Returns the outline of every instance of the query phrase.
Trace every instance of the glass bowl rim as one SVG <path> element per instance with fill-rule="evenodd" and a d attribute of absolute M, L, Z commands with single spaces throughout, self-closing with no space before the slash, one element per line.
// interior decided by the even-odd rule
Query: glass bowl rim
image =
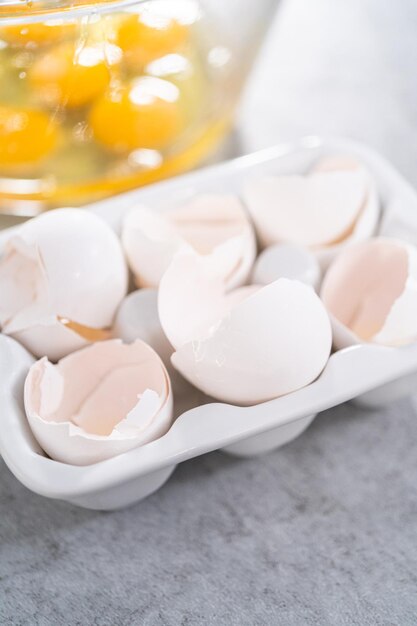
<path fill-rule="evenodd" d="M 0 0 L 0 26 L 7 25 L 15 25 L 57 20 L 69 20 L 73 18 L 79 18 L 88 15 L 114 12 L 132 6 L 136 6 L 154 0 L 61 0 L 58 2 L 55 0 L 30 0 Z"/>

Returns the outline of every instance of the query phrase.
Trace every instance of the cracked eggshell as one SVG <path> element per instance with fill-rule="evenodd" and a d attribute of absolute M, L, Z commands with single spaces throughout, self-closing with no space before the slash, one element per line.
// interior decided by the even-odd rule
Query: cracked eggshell
<path fill-rule="evenodd" d="M 113 337 L 117 337 L 128 343 L 132 342 L 137 339 L 141 339 L 153 348 L 161 358 L 169 374 L 175 400 L 175 414 L 180 415 L 187 410 L 201 404 L 205 399 L 173 366 L 171 362 L 171 356 L 174 350 L 167 338 L 160 324 L 158 310 L 158 289 L 143 288 L 129 294 L 122 302 L 117 313 L 112 333 Z"/>
<path fill-rule="evenodd" d="M 332 264 L 325 277 L 321 291 L 321 297 L 332 318 L 335 347 L 340 348 L 362 342 L 372 342 L 389 346 L 399 346 L 408 344 L 417 340 L 417 248 L 398 240 L 379 237 L 355 244 L 345 249 Z"/>
<path fill-rule="evenodd" d="M 44 214 L 29 221 L 17 229 L 5 245 L 0 263 L 0 324 L 2 331 L 18 340 L 33 354 L 56 360 L 90 342 L 107 336 L 103 330 L 110 327 L 117 308 L 127 291 L 127 269 L 120 243 L 114 232 L 99 217 L 79 209 L 59 209 Z"/>
<path fill-rule="evenodd" d="M 222 277 L 227 288 L 232 289 L 246 282 L 256 255 L 256 243 L 254 231 L 239 200 L 232 195 L 207 194 L 198 196 L 183 206 L 162 214 L 142 207 L 136 208 L 127 215 L 124 221 L 122 231 L 122 242 L 137 285 L 143 287 L 157 287 L 163 274 L 178 251 L 193 251 L 205 256 Z"/>
<path fill-rule="evenodd" d="M 321 162 L 306 176 L 269 176 L 252 180 L 244 188 L 243 196 L 253 220 L 262 246 L 266 247 L 275 243 L 293 243 L 312 249 L 322 268 L 326 268 L 339 250 L 341 246 L 354 240 L 368 238 L 374 233 L 379 215 L 379 204 L 374 184 L 368 172 L 358 165 L 354 168 L 349 160 L 326 160 Z"/>
<path fill-rule="evenodd" d="M 316 255 L 322 269 L 327 269 L 330 264 L 345 245 L 360 241 L 366 240 L 373 236 L 377 229 L 380 216 L 380 204 L 376 184 L 371 175 L 367 170 L 360 162 L 353 158 L 348 156 L 334 156 L 320 159 L 311 172 L 352 171 L 362 171 L 367 181 L 367 191 L 365 200 L 355 222 L 352 227 L 351 232 L 343 241 L 316 251 Z"/>
<path fill-rule="evenodd" d="M 222 401 L 243 405 L 255 404 L 289 393 L 310 383 L 320 374 L 328 359 L 331 346 L 331 330 L 329 318 L 322 303 L 312 288 L 298 281 L 280 279 L 263 288 L 256 286 L 241 288 L 226 295 L 222 294 L 220 281 L 211 276 L 203 260 L 184 255 L 176 257 L 161 282 L 159 293 L 159 313 L 162 327 L 176 349 L 171 358 L 173 365 L 182 375 L 203 392 Z"/>
<path fill-rule="evenodd" d="M 53 365 L 44 357 L 31 367 L 25 382 L 24 398 L 26 414 L 35 438 L 46 453 L 55 460 L 74 465 L 86 465 L 99 462 L 155 440 L 165 434 L 171 425 L 173 412 L 173 401 L 169 377 L 160 358 L 150 346 L 139 340 L 127 345 L 118 340 L 110 340 L 97 343 L 75 352 Z"/>

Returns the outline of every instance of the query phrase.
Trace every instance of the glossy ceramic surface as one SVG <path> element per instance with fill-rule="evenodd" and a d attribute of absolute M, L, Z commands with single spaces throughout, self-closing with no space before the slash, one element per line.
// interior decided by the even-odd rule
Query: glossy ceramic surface
<path fill-rule="evenodd" d="M 389 348 L 373 345 L 358 345 L 341 350 L 333 354 L 321 376 L 309 386 L 286 396 L 255 406 L 242 408 L 215 402 L 200 404 L 203 399 L 188 389 L 177 405 L 178 417 L 168 433 L 157 441 L 95 465 L 77 467 L 55 462 L 44 455 L 31 434 L 22 407 L 22 384 L 32 359 L 19 344 L 4 336 L 0 336 L 0 375 L 2 382 L 0 401 L 2 426 L 0 430 L 0 451 L 10 469 L 27 487 L 44 496 L 65 500 L 84 507 L 96 509 L 112 509 L 128 505 L 145 497 L 163 485 L 178 463 L 216 449 L 222 449 L 238 456 L 249 456 L 267 452 L 290 441 L 303 432 L 319 412 L 351 399 L 369 406 L 376 406 L 413 392 L 417 379 L 417 345 L 400 348 Z M 305 171 L 322 155 L 349 154 L 363 161 L 375 177 L 383 206 L 383 215 L 379 231 L 383 234 L 401 236 L 417 243 L 417 197 L 413 189 L 385 159 L 368 148 L 346 140 L 311 137 L 290 145 L 283 145 L 166 182 L 93 205 L 89 207 L 118 230 L 123 214 L 139 201 L 160 210 L 166 210 L 198 192 L 215 191 L 233 191 L 239 193 L 243 179 L 254 173 L 288 173 Z M 9 234 L 2 232 L 0 241 Z M 183 411 L 182 406 L 193 407 Z"/>

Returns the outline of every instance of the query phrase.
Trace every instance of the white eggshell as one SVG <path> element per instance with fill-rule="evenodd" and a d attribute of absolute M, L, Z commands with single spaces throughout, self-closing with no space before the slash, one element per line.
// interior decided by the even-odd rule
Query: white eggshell
<path fill-rule="evenodd" d="M 115 234 L 105 222 L 91 213 L 78 209 L 58 209 L 44 214 L 20 226 L 6 243 L 0 263 L 0 324 L 3 332 L 16 338 L 37 356 L 45 355 L 55 360 L 88 343 L 87 339 L 63 324 L 69 321 L 89 329 L 103 329 L 111 326 L 115 312 L 127 290 L 127 269 L 121 246 Z"/>
<path fill-rule="evenodd" d="M 171 362 L 171 356 L 174 350 L 167 338 L 160 324 L 158 310 L 158 290 L 149 288 L 143 288 L 129 294 L 122 302 L 117 313 L 112 333 L 113 337 L 120 338 L 126 343 L 131 343 L 137 339 L 141 339 L 155 350 L 162 360 L 169 374 L 175 399 L 175 414 L 179 415 L 191 408 L 204 402 L 203 394 L 197 391 L 173 366 Z"/>
<path fill-rule="evenodd" d="M 87 338 L 70 329 L 63 324 L 55 316 L 49 319 L 43 318 L 40 324 L 35 323 L 29 327 L 23 330 L 12 332 L 6 332 L 24 346 L 34 355 L 38 357 L 45 355 L 52 361 L 57 361 L 64 356 L 82 348 L 90 343 Z"/>
<path fill-rule="evenodd" d="M 128 213 L 124 220 L 122 230 L 122 243 L 130 266 L 134 274 L 136 284 L 141 287 L 157 287 L 161 277 L 174 256 L 179 250 L 191 247 L 181 237 L 173 225 L 161 214 L 143 207 L 138 207 Z"/>
<path fill-rule="evenodd" d="M 321 292 L 321 297 L 333 319 L 335 345 L 339 348 L 359 342 L 373 342 L 390 346 L 405 345 L 417 340 L 417 248 L 398 240 L 379 237 L 355 244 L 345 249 L 332 264 L 324 279 Z"/>
<path fill-rule="evenodd" d="M 99 462 L 150 442 L 166 433 L 172 422 L 173 402 L 170 381 L 163 363 L 151 347 L 139 340 L 128 346 L 117 339 L 93 344 L 62 359 L 57 365 L 52 365 L 45 357 L 38 361 L 30 368 L 25 384 L 24 398 L 26 412 L 30 426 L 39 444 L 51 458 L 66 463 L 77 465 L 85 465 Z"/>
<path fill-rule="evenodd" d="M 256 255 L 256 242 L 253 229 L 238 199 L 232 195 L 222 195 L 209 194 L 198 196 L 182 207 L 160 214 L 140 206 L 129 213 L 124 220 L 122 232 L 122 242 L 131 268 L 138 286 L 153 287 L 158 286 L 161 278 L 176 253 L 192 250 L 207 257 L 215 269 L 220 272 L 228 289 L 241 285 L 246 281 Z"/>
<path fill-rule="evenodd" d="M 314 165 L 311 169 L 310 172 L 341 171 L 362 169 L 362 165 L 354 158 L 348 155 L 343 155 L 338 154 L 334 155 L 326 156 L 320 158 Z"/>
<path fill-rule="evenodd" d="M 172 355 L 172 363 L 191 382 L 206 393 L 226 402 L 247 405 L 263 402 L 299 389 L 316 379 L 323 369 L 329 357 L 331 345 L 331 331 L 329 319 L 318 297 L 311 288 L 297 281 L 279 280 L 263 288 L 234 308 L 223 320 L 212 336 L 204 340 L 185 344 Z"/>
<path fill-rule="evenodd" d="M 380 213 L 380 207 L 375 183 L 367 170 L 355 159 L 337 156 L 320 159 L 307 176 L 271 176 L 252 180 L 245 186 L 243 195 L 253 219 L 262 246 L 266 247 L 275 243 L 289 242 L 311 248 L 317 258 L 322 269 L 326 269 L 344 245 L 371 237 L 376 231 Z"/>
<path fill-rule="evenodd" d="M 316 173 L 309 176 L 271 176 L 255 179 L 248 183 L 244 190 L 244 196 L 263 246 L 281 242 L 290 242 L 309 247 L 318 247 L 331 244 L 346 236 L 356 219 L 366 197 L 366 179 L 361 171 L 334 172 Z"/>
<path fill-rule="evenodd" d="M 318 288 L 321 276 L 320 268 L 316 257 L 306 248 L 293 244 L 275 244 L 263 250 L 256 260 L 252 273 L 251 280 L 254 284 L 263 285 L 269 284 L 280 278 L 287 278 L 301 281 L 311 286 L 316 290 Z"/>
<path fill-rule="evenodd" d="M 217 324 L 223 315 L 225 305 L 223 280 L 214 272 L 204 258 L 192 252 L 182 252 L 175 257 L 161 280 L 158 293 L 158 308 L 160 321 L 164 332 L 173 347 L 181 346 L 188 341 L 202 338 L 211 332 L 211 328 Z"/>
<path fill-rule="evenodd" d="M 315 254 L 323 271 L 328 268 L 330 264 L 345 245 L 358 241 L 362 241 L 368 239 L 374 235 L 377 229 L 380 215 L 380 204 L 377 190 L 375 182 L 370 174 L 359 161 L 347 156 L 334 156 L 332 157 L 326 157 L 318 161 L 311 172 L 350 171 L 362 171 L 367 180 L 367 192 L 365 201 L 353 226 L 350 234 L 338 243 L 315 250 Z"/>
<path fill-rule="evenodd" d="M 223 401 L 245 405 L 258 403 L 291 392 L 308 384 L 318 376 L 327 362 L 331 345 L 331 328 L 326 310 L 312 288 L 300 282 L 281 279 L 265 287 L 245 287 L 222 296 L 220 280 L 216 288 L 215 279 L 208 273 L 203 260 L 197 260 L 190 255 L 177 256 L 161 281 L 159 292 L 159 314 L 162 327 L 177 350 L 171 357 L 174 367 L 187 379 L 203 392 Z"/>

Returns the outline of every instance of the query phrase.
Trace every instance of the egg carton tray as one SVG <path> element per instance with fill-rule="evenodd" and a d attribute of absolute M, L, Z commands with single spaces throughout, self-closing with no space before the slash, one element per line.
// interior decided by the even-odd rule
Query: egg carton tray
<path fill-rule="evenodd" d="M 167 481 L 178 463 L 217 449 L 239 456 L 252 456 L 276 449 L 300 435 L 321 411 L 353 399 L 371 408 L 412 393 L 417 382 L 417 345 L 395 348 L 366 344 L 353 346 L 333 353 L 320 377 L 308 386 L 285 396 L 251 407 L 238 407 L 204 399 L 196 392 L 184 400 L 188 410 L 179 409 L 179 415 L 166 435 L 146 445 L 105 461 L 89 466 L 73 466 L 51 460 L 41 450 L 30 431 L 23 408 L 23 383 L 31 361 L 27 353 L 13 340 L 0 335 L 0 420 L 0 451 L 8 467 L 25 486 L 43 496 L 66 501 L 86 508 L 109 510 L 129 505 L 153 493 Z M 341 154 L 355 157 L 364 163 L 375 178 L 383 210 L 379 229 L 380 233 L 417 242 L 417 195 L 411 186 L 384 158 L 368 147 L 345 139 L 309 137 L 293 143 L 281 145 L 88 206 L 118 231 L 123 215 L 139 202 L 161 210 L 179 205 L 195 194 L 207 192 L 233 192 L 239 194 L 244 180 L 254 174 L 284 174 L 305 172 L 321 157 Z M 3 231 L 0 242 L 7 235 Z"/>

